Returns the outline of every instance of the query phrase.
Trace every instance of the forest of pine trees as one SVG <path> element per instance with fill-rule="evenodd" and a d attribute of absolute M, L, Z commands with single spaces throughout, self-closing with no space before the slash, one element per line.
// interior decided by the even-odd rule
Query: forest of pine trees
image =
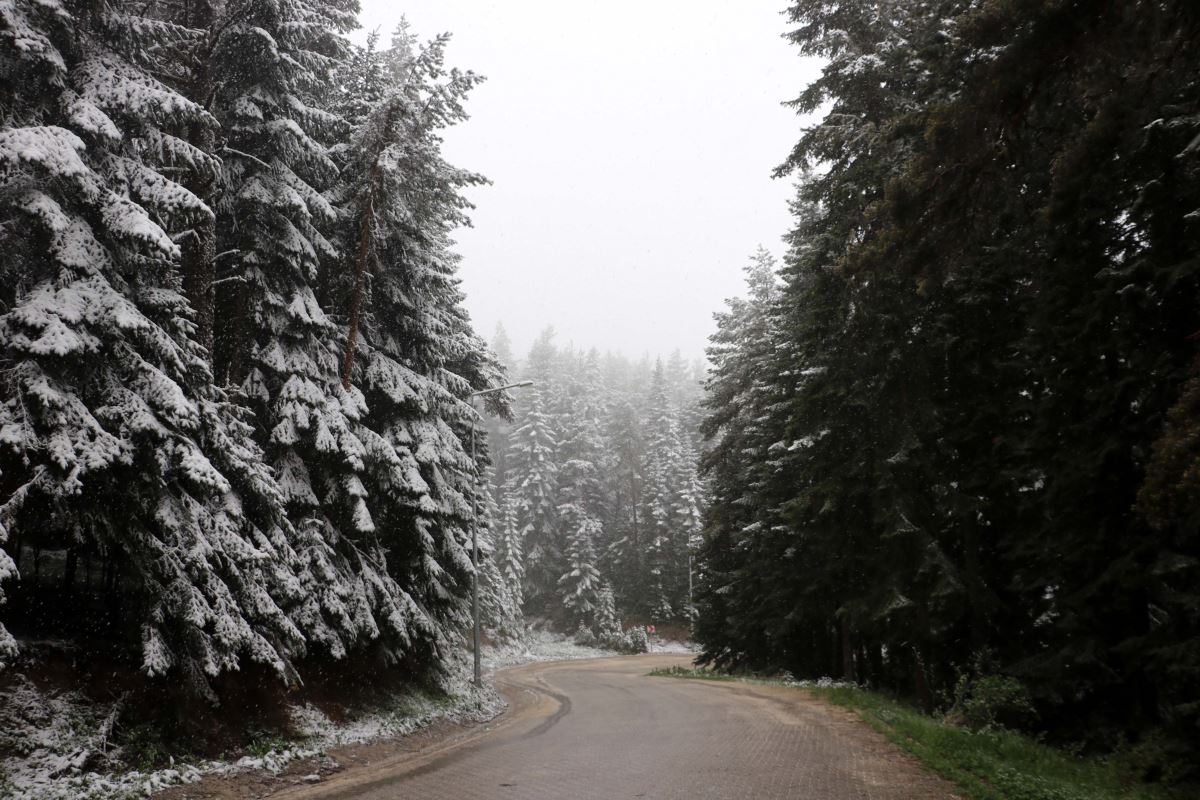
<path fill-rule="evenodd" d="M 356 26 L 354 0 L 151 0 L 0 2 L 0 394 L 0 604 L 0 665 L 18 655 L 21 638 L 68 638 L 212 698 L 214 678 L 258 665 L 290 685 L 302 680 L 305 661 L 363 658 L 435 679 L 465 647 L 472 570 L 469 551 L 472 499 L 485 493 L 486 445 L 472 461 L 470 391 L 501 384 L 504 374 L 464 313 L 449 233 L 467 222 L 463 188 L 485 180 L 442 159 L 441 132 L 464 119 L 463 99 L 480 78 L 444 65 L 446 37 L 421 45 L 401 26 L 389 42 L 356 47 L 343 35 Z M 490 410 L 507 414 L 504 395 Z"/>
<path fill-rule="evenodd" d="M 825 59 L 822 75 L 792 105 L 816 116 L 778 172 L 800 178 L 784 262 L 760 251 L 747 270 L 748 294 L 724 310 L 711 346 L 703 468 L 711 493 L 700 560 L 697 633 L 707 662 L 724 667 L 845 678 L 902 693 L 930 708 L 965 702 L 973 691 L 1016 686 L 1037 713 L 1022 722 L 1056 740 L 1138 752 L 1149 777 L 1194 778 L 1200 759 L 1200 508 L 1198 412 L 1200 397 L 1200 5 L 1184 1 L 943 0 L 938 2 L 796 0 L 789 9 L 790 39 L 802 53 Z"/>
<path fill-rule="evenodd" d="M 512 423 L 492 419 L 488 430 L 494 461 L 489 544 L 503 580 L 494 591 L 515 603 L 507 619 L 490 622 L 497 629 L 539 618 L 566 630 L 586 629 L 600 638 L 620 632 L 621 623 L 689 623 L 693 616 L 693 557 L 699 545 L 705 499 L 697 474 L 702 365 L 687 363 L 677 351 L 668 359 L 631 361 L 621 356 L 556 346 L 551 328 L 539 335 L 526 358 L 518 363 L 502 326 L 492 344 L 496 357 L 514 378 L 533 381 L 529 388 L 514 390 Z"/>
<path fill-rule="evenodd" d="M 224 2 L 0 2 L 0 423 L 0 667 L 20 656 L 20 640 L 71 640 L 151 678 L 164 678 L 215 701 L 222 676 L 254 668 L 296 686 L 310 663 L 381 663 L 426 679 L 442 676 L 466 646 L 472 571 L 469 546 L 476 505 L 483 520 L 481 578 L 485 624 L 496 638 L 520 638 L 530 616 L 563 629 L 620 638 L 623 621 L 687 622 L 692 616 L 692 557 L 699 540 L 703 498 L 696 474 L 701 368 L 676 357 L 658 365 L 556 348 L 547 332 L 519 368 L 501 337 L 496 357 L 467 320 L 449 236 L 469 220 L 463 190 L 486 180 L 443 160 L 440 133 L 465 118 L 463 101 L 480 77 L 445 66 L 446 36 L 421 45 L 403 23 L 386 42 L 374 33 L 359 47 L 345 37 L 356 25 L 356 4 L 337 0 L 231 0 Z M 491 394 L 487 409 L 472 407 L 471 392 L 503 384 L 506 370 L 535 384 L 520 396 Z"/>
<path fill-rule="evenodd" d="M 948 710 L 1000 685 L 1025 726 L 1059 742 L 1135 752 L 1151 778 L 1200 780 L 1200 421 L 1200 8 L 1193 0 L 791 0 L 788 40 L 823 70 L 789 105 L 812 120 L 776 173 L 798 181 L 783 261 L 760 249 L 746 267 L 746 295 L 719 312 L 707 364 L 620 357 L 558 345 L 549 329 L 518 360 L 501 328 L 490 346 L 471 328 L 450 237 L 472 210 L 463 192 L 487 179 L 444 160 L 441 135 L 465 119 L 464 101 L 481 77 L 446 66 L 447 36 L 421 44 L 406 27 L 355 46 L 356 0 L 0 0 L 0 670 L 20 657 L 22 641 L 69 640 L 194 697 L 219 700 L 222 677 L 254 671 L 294 688 L 312 665 L 368 663 L 433 682 L 447 675 L 470 630 L 471 532 L 480 509 L 484 623 L 495 638 L 519 638 L 532 620 L 616 642 L 626 624 L 690 624 L 708 665 L 845 678 Z M 473 393 L 512 380 L 532 383 L 475 408 Z"/>

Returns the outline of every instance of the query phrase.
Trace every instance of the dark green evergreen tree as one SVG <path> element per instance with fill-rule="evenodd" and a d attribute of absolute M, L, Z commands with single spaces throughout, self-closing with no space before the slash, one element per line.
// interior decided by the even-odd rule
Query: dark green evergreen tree
<path fill-rule="evenodd" d="M 1194 347 L 1198 311 L 1196 61 L 1200 16 L 1191 4 L 1025 2 L 837 3 L 812 1 L 791 6 L 792 41 L 828 64 L 794 105 L 824 117 L 805 132 L 780 174 L 824 167 L 803 177 L 778 301 L 731 307 L 713 344 L 705 463 L 714 499 L 706 520 L 699 634 L 708 660 L 727 666 L 785 667 L 809 676 L 837 673 L 906 690 L 929 706 L 960 670 L 979 663 L 1022 682 L 1052 735 L 1111 747 L 1126 737 L 1165 733 L 1168 752 L 1195 752 L 1197 524 Z M 772 320 L 769 336 L 742 335 L 754 314 Z"/>

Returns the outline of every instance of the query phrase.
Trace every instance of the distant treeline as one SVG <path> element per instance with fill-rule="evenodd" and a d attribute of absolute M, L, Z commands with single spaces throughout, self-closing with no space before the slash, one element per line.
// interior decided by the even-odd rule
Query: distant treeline
<path fill-rule="evenodd" d="M 570 630 L 584 628 L 601 637 L 617 623 L 674 622 L 686 624 L 692 617 L 692 557 L 699 544 L 704 492 L 697 475 L 702 364 L 688 364 L 677 351 L 667 360 L 632 362 L 622 356 L 555 346 L 552 330 L 543 331 L 522 363 L 516 365 L 502 328 L 493 343 L 493 350 L 514 376 L 532 381 L 532 386 L 514 392 L 514 423 L 493 422 L 489 430 L 494 458 L 493 499 L 495 561 L 505 579 L 503 592 L 520 612 L 552 621 Z"/>
<path fill-rule="evenodd" d="M 802 0 L 789 8 L 791 42 L 827 65 L 793 104 L 800 113 L 821 112 L 778 172 L 801 177 L 783 265 L 761 252 L 749 268 L 750 297 L 731 303 L 712 343 L 704 467 L 713 497 L 705 521 L 698 633 L 706 661 L 726 667 L 845 677 L 905 693 L 928 707 L 991 701 L 1036 713 L 1016 722 L 1089 747 L 1127 747 L 1148 778 L 1200 779 L 1200 292 L 1200 4 L 1175 1 L 954 0 L 928 3 Z"/>

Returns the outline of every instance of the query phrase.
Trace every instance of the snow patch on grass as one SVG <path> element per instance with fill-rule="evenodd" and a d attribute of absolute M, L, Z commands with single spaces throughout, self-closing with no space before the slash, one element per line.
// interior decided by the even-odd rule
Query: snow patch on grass
<path fill-rule="evenodd" d="M 572 639 L 563 635 L 544 630 L 534 630 L 521 641 L 493 647 L 484 647 L 482 661 L 489 674 L 501 668 L 536 662 L 599 658 L 617 655 L 614 651 L 587 645 L 576 644 Z"/>
<path fill-rule="evenodd" d="M 289 710 L 298 738 L 291 742 L 267 743 L 234 760 L 209 760 L 175 764 L 163 769 L 137 770 L 122 759 L 122 749 L 110 743 L 119 718 L 120 703 L 100 704 L 90 702 L 77 692 L 44 692 L 22 675 L 14 675 L 0 692 L 0 796 L 8 800 L 126 800 L 144 797 L 171 786 L 196 782 L 207 775 L 226 775 L 254 769 L 278 773 L 296 760 L 317 756 L 335 747 L 409 735 L 437 721 L 484 722 L 500 714 L 507 705 L 491 685 L 475 688 L 468 672 L 459 668 L 445 684 L 446 697 L 415 691 L 395 697 L 387 707 L 337 723 L 310 703 L 295 705 Z"/>
<path fill-rule="evenodd" d="M 16 798 L 66 798 L 123 797 L 129 794 L 97 794 L 88 781 L 80 782 L 80 776 L 120 768 L 121 748 L 110 745 L 110 738 L 120 704 L 98 705 L 90 703 L 77 692 L 48 693 L 41 690 L 25 676 L 18 674 L 10 676 L 0 698 L 0 796 Z"/>
<path fill-rule="evenodd" d="M 483 665 L 489 675 L 497 669 L 534 662 L 588 659 L 623 655 L 615 651 L 594 645 L 579 645 L 570 637 L 547 630 L 538 629 L 531 631 L 522 641 L 483 649 Z M 651 640 L 649 653 L 692 654 L 698 652 L 696 646 L 689 642 Z"/>
<path fill-rule="evenodd" d="M 463 723 L 479 723 L 492 719 L 506 708 L 505 702 L 490 684 L 478 688 L 466 679 L 450 697 L 440 697 L 417 693 L 401 696 L 388 708 L 344 722 L 335 722 L 310 703 L 294 707 L 291 712 L 293 722 L 303 737 L 304 744 L 314 754 L 336 747 L 410 735 L 435 722 L 446 720 Z"/>
<path fill-rule="evenodd" d="M 658 641 L 651 643 L 650 653 L 683 654 L 689 654 L 694 655 L 699 652 L 698 648 L 692 642 L 668 641 Z"/>

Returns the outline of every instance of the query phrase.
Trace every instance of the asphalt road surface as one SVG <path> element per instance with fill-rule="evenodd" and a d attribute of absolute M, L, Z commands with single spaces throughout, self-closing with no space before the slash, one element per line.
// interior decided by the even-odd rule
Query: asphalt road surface
<path fill-rule="evenodd" d="M 848 712 L 825 705 L 794 689 L 721 682 L 648 677 L 655 666 L 687 663 L 688 657 L 650 655 L 524 666 L 499 672 L 497 680 L 512 704 L 510 711 L 489 728 L 397 763 L 343 773 L 326 784 L 284 794 L 297 797 L 358 798 L 365 800 L 522 800 L 638 798 L 697 800 L 704 798 L 811 798 L 815 800 L 947 800 L 954 797 L 947 785 L 923 770 Z"/>

